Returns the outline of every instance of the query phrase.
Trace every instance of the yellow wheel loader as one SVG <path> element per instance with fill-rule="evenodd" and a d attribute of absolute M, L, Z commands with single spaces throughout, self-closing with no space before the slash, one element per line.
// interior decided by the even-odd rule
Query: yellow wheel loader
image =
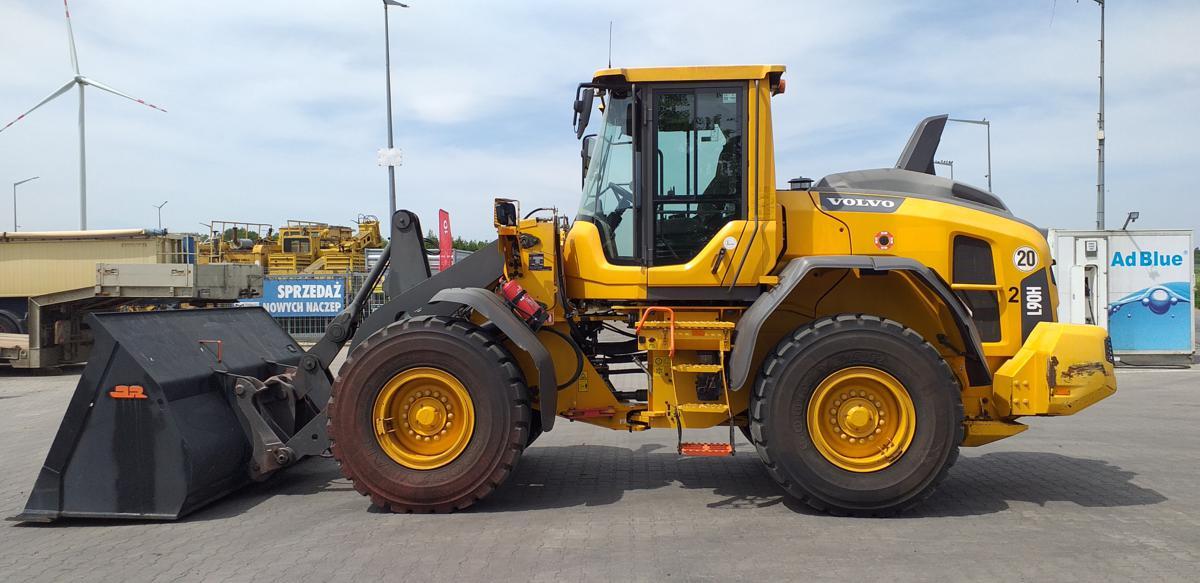
<path fill-rule="evenodd" d="M 1020 417 L 1070 415 L 1114 393 L 1113 356 L 1103 328 L 1055 323 L 1055 288 L 1047 240 L 1034 226 L 1015 217 L 993 193 L 934 175 L 933 162 L 946 116 L 931 117 L 918 124 L 894 168 L 848 172 L 775 186 L 771 100 L 785 91 L 782 65 L 604 69 L 576 90 L 575 131 L 582 138 L 595 106 L 603 112 L 600 129 L 583 140 L 583 197 L 573 221 L 548 208 L 522 213 L 516 201 L 500 199 L 493 205 L 497 242 L 431 278 L 415 214 L 396 212 L 387 253 L 360 289 L 371 291 L 386 272 L 387 305 L 365 314 L 362 290 L 315 346 L 304 352 L 258 308 L 96 315 L 90 322 L 98 341 L 21 520 L 91 517 L 177 518 L 253 480 L 261 480 L 303 458 L 330 450 L 355 488 L 379 507 L 399 512 L 444 512 L 469 507 L 503 484 L 528 446 L 560 418 L 622 431 L 668 430 L 678 442 L 679 455 L 732 456 L 735 428 L 749 437 L 771 476 L 793 497 L 834 514 L 889 515 L 917 505 L 945 477 L 962 446 L 978 446 L 1022 432 Z M 690 431 L 725 426 L 729 437 L 717 443 L 693 443 Z M 328 367 L 347 341 L 353 346 L 336 379 Z M 612 380 L 633 374 L 635 390 Z"/>

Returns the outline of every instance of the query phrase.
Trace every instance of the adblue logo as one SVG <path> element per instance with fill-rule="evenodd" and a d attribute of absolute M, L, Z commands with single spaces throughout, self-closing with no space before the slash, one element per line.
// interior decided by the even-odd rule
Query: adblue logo
<path fill-rule="evenodd" d="M 896 211 L 903 202 L 904 198 L 898 198 L 858 195 L 821 194 L 821 208 L 832 211 L 891 213 Z"/>
<path fill-rule="evenodd" d="M 1137 267 L 1174 267 L 1182 266 L 1184 261 L 1184 254 L 1161 253 L 1157 251 L 1142 251 L 1138 252 L 1123 253 L 1117 252 L 1113 254 L 1110 266 Z"/>

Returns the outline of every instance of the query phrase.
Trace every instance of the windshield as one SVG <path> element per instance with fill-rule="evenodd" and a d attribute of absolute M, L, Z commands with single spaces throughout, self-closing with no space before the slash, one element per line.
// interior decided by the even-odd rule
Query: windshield
<path fill-rule="evenodd" d="M 625 132 L 634 125 L 629 122 L 633 99 L 627 90 L 623 93 L 612 91 L 605 110 L 603 127 L 596 138 L 584 183 L 583 195 L 578 218 L 595 224 L 601 235 L 601 242 L 608 260 L 629 260 L 635 257 L 635 225 L 633 205 L 633 137 Z"/>

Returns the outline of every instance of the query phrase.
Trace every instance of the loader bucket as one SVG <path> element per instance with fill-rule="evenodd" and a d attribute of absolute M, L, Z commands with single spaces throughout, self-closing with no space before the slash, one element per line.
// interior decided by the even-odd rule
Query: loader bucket
<path fill-rule="evenodd" d="M 225 373 L 265 379 L 295 365 L 303 352 L 262 308 L 221 308 L 217 309 L 93 314 L 88 319 L 95 338 L 93 350 L 23 512 L 14 521 L 50 521 L 64 517 L 160 519 L 176 519 L 250 482 L 247 465 L 251 457 L 251 445 L 233 407 Z"/>

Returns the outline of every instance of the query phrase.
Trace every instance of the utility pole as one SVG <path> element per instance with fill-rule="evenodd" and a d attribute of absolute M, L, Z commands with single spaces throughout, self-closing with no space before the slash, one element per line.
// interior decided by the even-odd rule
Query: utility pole
<path fill-rule="evenodd" d="M 953 122 L 966 123 L 985 126 L 987 135 L 987 179 L 989 192 L 992 192 L 992 177 L 991 156 L 990 133 L 990 121 L 985 118 L 978 120 L 948 118 L 948 121 Z"/>
<path fill-rule="evenodd" d="M 1097 230 L 1105 230 L 1105 162 L 1104 158 L 1105 144 L 1105 127 L 1104 104 L 1105 89 L 1104 78 L 1105 33 L 1105 5 L 1104 0 L 1094 0 L 1100 5 L 1100 38 L 1099 42 L 1100 52 L 1099 97 L 1099 103 L 1097 139 L 1098 143 L 1097 194 Z"/>
<path fill-rule="evenodd" d="M 15 232 L 19 230 L 19 226 L 17 220 L 17 187 L 22 184 L 38 179 L 40 177 L 36 176 L 13 183 L 13 231 Z"/>
<path fill-rule="evenodd" d="M 162 231 L 161 210 L 169 201 L 164 201 L 159 205 L 152 205 L 157 209 L 158 213 L 158 230 Z"/>

